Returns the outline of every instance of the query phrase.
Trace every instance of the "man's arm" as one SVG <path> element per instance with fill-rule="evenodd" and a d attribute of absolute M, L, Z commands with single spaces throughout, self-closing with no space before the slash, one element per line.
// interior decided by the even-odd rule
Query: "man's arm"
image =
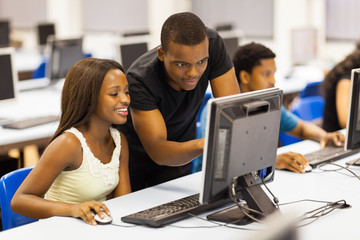
<path fill-rule="evenodd" d="M 131 109 L 133 124 L 139 138 L 147 153 L 153 161 L 160 165 L 173 166 L 180 166 L 185 164 L 197 157 L 201 155 L 203 151 L 204 139 L 196 139 L 185 142 L 176 142 L 167 140 L 167 132 L 165 123 L 162 115 L 158 109 L 147 111 L 143 111 Z"/>
<path fill-rule="evenodd" d="M 297 125 L 293 130 L 289 132 L 291 134 L 290 135 L 303 139 L 307 139 L 314 140 L 320 142 L 321 148 L 325 147 L 327 143 L 331 141 L 336 145 L 340 146 L 344 144 L 345 139 L 344 135 L 339 132 L 333 132 L 329 133 L 327 132 L 323 129 L 313 123 L 305 121 L 299 120 L 298 124 Z"/>
<path fill-rule="evenodd" d="M 211 80 L 210 82 L 212 90 L 212 93 L 214 97 L 219 97 L 236 94 L 240 93 L 240 90 L 239 85 L 236 78 L 234 67 L 232 67 L 229 71 L 222 75 L 216 78 Z"/>
<path fill-rule="evenodd" d="M 191 140 L 184 142 L 167 141 L 167 129 L 161 112 L 157 109 L 149 111 L 144 111 L 133 109 L 131 107 L 131 112 L 133 124 L 139 138 L 144 147 L 145 150 L 153 161 L 160 165 L 173 166 L 180 166 L 190 162 L 190 161 L 199 156 L 203 153 L 204 142 L 204 138 Z M 240 90 L 235 75 L 234 67 L 221 76 L 210 81 L 214 97 L 218 97 L 240 93 Z"/>

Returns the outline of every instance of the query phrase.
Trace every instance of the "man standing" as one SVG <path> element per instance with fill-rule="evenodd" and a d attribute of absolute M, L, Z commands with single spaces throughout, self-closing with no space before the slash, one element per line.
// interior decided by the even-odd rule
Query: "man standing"
<path fill-rule="evenodd" d="M 209 83 L 210 82 L 213 95 L 217 97 L 240 93 L 232 63 L 226 52 L 224 42 L 217 32 L 206 27 L 202 21 L 195 15 L 188 12 L 174 14 L 169 17 L 163 25 L 161 33 L 161 46 L 146 53 L 136 60 L 129 69 L 127 73 L 131 98 L 131 117 L 123 130 L 129 142 L 129 168 L 132 190 L 135 191 L 189 174 L 191 160 L 202 154 L 205 139 L 195 139 L 196 133 L 196 117 Z"/>

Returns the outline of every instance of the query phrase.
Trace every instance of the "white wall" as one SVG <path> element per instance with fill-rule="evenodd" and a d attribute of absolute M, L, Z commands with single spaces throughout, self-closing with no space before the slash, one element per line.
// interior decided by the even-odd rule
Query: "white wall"
<path fill-rule="evenodd" d="M 354 48 L 354 44 L 350 42 L 339 42 L 337 43 L 325 41 L 325 0 L 274 0 L 274 39 L 244 39 L 243 43 L 254 40 L 262 43 L 273 49 L 277 55 L 277 64 L 279 72 L 286 72 L 291 66 L 291 29 L 312 26 L 318 28 L 318 55 L 321 60 L 326 61 L 336 62 L 340 60 Z M 47 0 L 47 17 L 48 21 L 55 22 L 58 37 L 66 37 L 82 35 L 82 19 L 81 12 L 83 0 Z M 186 11 L 191 11 L 191 0 L 148 0 L 148 20 L 149 30 L 152 34 L 150 47 L 154 47 L 160 43 L 160 33 L 162 24 L 167 17 L 175 12 Z M 84 49 L 88 52 L 92 52 L 95 57 L 99 57 L 116 58 L 116 53 L 115 44 L 119 41 L 120 35 L 115 33 L 91 33 L 87 33 L 84 42 Z M 20 30 L 13 33 L 14 37 L 23 41 L 25 48 L 36 48 L 36 34 L 31 30 Z M 120 14 L 127 9 L 119 10 Z"/>

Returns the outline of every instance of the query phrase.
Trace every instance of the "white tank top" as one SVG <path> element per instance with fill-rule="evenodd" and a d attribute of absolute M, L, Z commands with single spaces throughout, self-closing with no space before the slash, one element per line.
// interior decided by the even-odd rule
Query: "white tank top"
<path fill-rule="evenodd" d="M 75 128 L 72 128 L 66 131 L 75 135 L 80 141 L 83 151 L 83 158 L 81 166 L 74 170 L 61 172 L 45 195 L 45 199 L 62 202 L 73 203 L 77 204 L 88 201 L 95 200 L 101 202 L 106 200 L 106 196 L 113 191 L 118 184 L 119 180 L 118 170 L 119 171 L 121 145 L 120 134 L 116 129 L 110 127 L 110 132 L 115 144 L 115 148 L 112 155 L 111 161 L 104 165 L 100 160 L 95 157 L 88 146 L 82 133 Z"/>

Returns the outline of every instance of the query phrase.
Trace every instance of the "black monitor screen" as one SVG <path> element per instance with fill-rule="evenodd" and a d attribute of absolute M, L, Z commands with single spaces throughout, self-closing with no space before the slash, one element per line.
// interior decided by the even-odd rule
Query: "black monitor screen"
<path fill-rule="evenodd" d="M 82 38 L 66 39 L 61 39 L 49 38 L 48 44 L 50 45 L 50 53 L 49 60 L 46 71 L 46 75 L 51 81 L 60 79 L 65 77 L 68 71 L 71 67 L 73 65 L 80 60 L 83 59 L 82 42 Z"/>
<path fill-rule="evenodd" d="M 142 43 L 121 44 L 120 47 L 121 62 L 123 67 L 127 70 L 135 60 L 148 50 L 147 43 L 145 42 L 140 42 Z"/>
<path fill-rule="evenodd" d="M 202 172 L 203 176 L 202 184 L 203 184 L 200 194 L 200 201 L 206 203 L 210 203 L 229 198 L 233 183 L 237 184 L 233 192 L 248 203 L 249 198 L 245 190 L 253 188 L 257 188 L 256 192 L 261 191 L 260 184 L 273 180 L 275 169 L 276 155 L 280 122 L 282 98 L 282 91 L 276 88 L 269 89 L 234 95 L 226 97 L 211 99 L 209 100 L 207 118 L 203 159 L 204 159 Z M 270 208 L 264 211 L 273 210 L 271 203 Z M 262 192 L 259 196 L 266 196 Z M 259 203 L 259 198 L 254 200 Z"/>
<path fill-rule="evenodd" d="M 55 25 L 52 23 L 48 23 L 44 24 L 39 24 L 38 27 L 38 37 L 39 45 L 46 45 L 48 36 L 55 35 Z"/>
<path fill-rule="evenodd" d="M 360 68 L 356 69 L 353 69 L 351 73 L 351 86 L 349 102 L 349 108 L 347 120 L 346 134 L 345 145 L 345 149 L 353 150 L 356 149 L 360 149 Z"/>
<path fill-rule="evenodd" d="M 0 47 L 5 47 L 10 45 L 10 40 L 9 36 L 10 32 L 9 21 L 0 21 Z"/>
<path fill-rule="evenodd" d="M 4 100 L 15 99 L 16 94 L 15 91 L 15 83 L 17 80 L 17 76 L 14 69 L 13 68 L 12 62 L 13 50 L 10 48 L 2 48 L 4 49 L 0 49 L 0 101 Z"/>
<path fill-rule="evenodd" d="M 223 38 L 227 52 L 230 57 L 230 58 L 234 58 L 233 57 L 239 45 L 239 41 L 238 37 L 226 37 L 228 38 Z"/>

